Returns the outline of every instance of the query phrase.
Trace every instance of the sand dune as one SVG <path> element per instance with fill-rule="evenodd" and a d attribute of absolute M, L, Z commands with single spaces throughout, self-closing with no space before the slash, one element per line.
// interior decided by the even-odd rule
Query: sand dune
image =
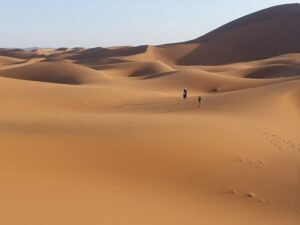
<path fill-rule="evenodd" d="M 249 72 L 246 76 L 246 77 L 253 78 L 270 78 L 286 76 L 293 76 L 300 75 L 300 67 L 298 66 L 295 67 L 290 65 L 279 64 L 277 65 L 266 66 L 262 68 L 253 72 Z"/>
<path fill-rule="evenodd" d="M 159 60 L 168 64 L 191 65 L 216 65 L 240 62 L 259 60 L 265 59 L 289 53 L 296 53 L 300 51 L 300 45 L 298 39 L 300 35 L 299 25 L 300 17 L 300 8 L 299 4 L 290 4 L 288 5 L 282 5 L 263 10 L 241 18 L 225 25 L 197 39 L 183 43 L 158 46 L 149 46 L 129 47 L 114 49 L 91 49 L 82 55 L 74 56 L 75 59 L 90 56 L 95 59 L 101 57 L 122 57 L 126 56 L 130 59 L 136 61 Z"/>
<path fill-rule="evenodd" d="M 122 58 L 124 59 L 132 61 L 148 61 L 149 59 L 154 60 L 159 60 L 169 65 L 177 65 L 179 61 L 184 55 L 188 54 L 196 48 L 197 48 L 198 44 L 185 45 L 179 44 L 175 44 L 177 45 L 148 46 L 145 52 L 129 56 Z"/>
<path fill-rule="evenodd" d="M 63 61 L 50 61 L 44 61 L 33 64 L 10 69 L 2 70 L 0 72 L 0 76 L 11 78 L 26 80 L 46 82 L 54 83 L 69 84 L 79 84 L 95 82 L 100 82 L 106 80 L 104 76 L 100 73 L 92 69 L 87 68 L 79 65 L 73 64 L 69 62 Z"/>
<path fill-rule="evenodd" d="M 273 7 L 247 16 L 225 25 L 210 33 L 187 43 L 200 43 L 198 49 L 185 56 L 180 60 L 180 64 L 202 64 L 209 65 L 224 64 L 236 62 L 264 59 L 288 53 L 299 52 L 300 50 L 300 45 L 298 39 L 300 35 L 299 25 L 300 17 L 300 4 L 292 4 L 288 5 L 285 5 Z"/>
<path fill-rule="evenodd" d="M 1 56 L 0 57 L 0 66 L 7 65 L 15 64 L 18 63 L 23 62 L 23 60 L 11 57 Z"/>
<path fill-rule="evenodd" d="M 297 78 L 299 74 L 298 69 L 300 65 L 299 54 L 285 54 L 280 56 L 269 58 L 269 59 L 237 63 L 229 64 L 213 66 L 175 66 L 173 67 L 179 70 L 188 68 L 200 70 L 208 72 L 222 74 L 227 76 L 240 77 L 242 78 L 249 77 L 251 78 L 251 74 L 256 74 L 256 77 L 252 77 L 257 79 L 264 78 L 268 77 L 268 74 L 272 76 L 268 78 L 282 77 L 280 78 L 291 77 Z M 271 71 L 268 73 L 269 69 Z"/>
<path fill-rule="evenodd" d="M 299 158 L 298 151 L 300 141 L 297 134 L 299 129 L 295 123 L 299 110 L 299 100 L 298 81 L 289 82 L 234 92 L 205 96 L 202 108 L 198 107 L 196 98 L 191 98 L 184 102 L 175 92 L 156 97 L 149 89 L 152 85 L 142 93 L 138 88 L 128 88 L 115 84 L 97 88 L 86 86 L 59 86 L 26 81 L 1 78 L 1 90 L 6 91 L 6 96 L 0 96 L 6 107 L 1 109 L 1 125 L 2 147 L 11 151 L 2 151 L 2 182 L 1 193 L 12 193 L 1 200 L 12 206 L 0 209 L 5 212 L 2 221 L 9 221 L 13 209 L 24 212 L 18 217 L 36 224 L 43 218 L 47 217 L 47 221 L 79 224 L 83 222 L 83 217 L 74 214 L 79 212 L 89 216 L 92 221 L 100 221 L 108 224 L 121 223 L 139 224 L 147 218 L 146 225 L 164 218 L 167 224 L 181 224 L 187 216 L 190 225 L 202 221 L 218 225 L 221 217 L 223 224 L 252 224 L 252 217 L 259 218 L 258 224 L 282 224 L 288 215 L 289 220 L 288 224 L 295 224 L 299 219 L 298 208 L 299 204 L 297 179 Z M 175 222 L 166 211 L 179 213 Z M 59 211 L 66 207 L 70 209 L 70 214 L 61 215 Z M 111 212 L 123 215 L 115 219 Z M 274 173 L 278 166 L 282 166 L 280 172 Z M 48 219 L 49 211 L 56 215 Z M 87 205 L 93 205 L 93 209 L 86 210 Z M 14 100 L 9 104 L 5 103 L 5 99 Z M 99 218 L 99 210 L 106 212 Z M 216 210 L 219 214 L 218 219 L 214 217 Z M 31 202 L 30 207 L 25 207 L 26 202 Z M 160 94 L 164 94 L 165 90 L 160 89 Z M 270 191 L 273 186 L 278 187 Z M 19 221 L 14 219 L 12 223 Z"/>
<path fill-rule="evenodd" d="M 74 60 L 77 60 L 77 62 L 82 64 L 86 63 L 88 64 L 93 63 L 100 60 L 104 58 L 111 58 L 125 56 L 137 54 L 144 52 L 147 48 L 147 46 L 139 46 L 137 47 L 130 47 L 110 48 L 100 48 L 102 47 L 97 48 L 87 49 L 83 51 L 79 51 L 81 52 L 79 54 L 75 54 L 67 58 Z"/>
<path fill-rule="evenodd" d="M 106 48 L 10 49 L 0 49 L 0 179 L 1 183 L 0 190 L 0 224 L 14 225 L 27 223 L 32 225 L 49 224 L 68 225 L 99 224 L 114 225 L 118 224 L 145 225 L 161 224 L 168 225 L 184 224 L 239 225 L 297 225 L 300 220 L 299 173 L 300 157 L 299 118 L 300 108 L 300 52 L 298 40 L 299 4 L 291 4 L 264 10 L 239 19 L 190 42 L 157 46 L 126 46 Z M 189 88 L 189 95 L 185 101 L 182 97 L 183 87 Z M 200 94 L 202 98 L 201 106 L 198 101 Z"/>
<path fill-rule="evenodd" d="M 268 85 L 276 83 L 284 82 L 288 80 L 299 79 L 292 77 L 289 79 L 285 78 L 275 79 L 248 79 L 236 77 L 227 76 L 222 74 L 215 73 L 211 73 L 199 70 L 192 69 L 182 70 L 182 71 L 162 73 L 158 74 L 150 75 L 144 78 L 147 80 L 147 84 L 155 85 L 156 89 L 164 89 L 167 87 L 171 90 L 175 90 L 179 91 L 183 87 L 189 87 L 190 91 L 197 93 L 216 93 L 232 91 L 251 88 L 261 86 Z"/>
<path fill-rule="evenodd" d="M 174 71 L 175 70 L 171 67 L 159 61 L 152 61 L 148 62 L 133 62 L 119 63 L 102 65 L 93 67 L 95 69 L 100 70 L 106 73 L 107 74 L 123 76 L 130 77 L 137 77 L 150 76 L 148 75 Z"/>
<path fill-rule="evenodd" d="M 28 59 L 34 57 L 38 56 L 37 55 L 37 54 L 31 51 L 20 49 L 6 49 L 0 48 L 0 55 L 3 56 L 7 56 L 17 58 L 24 59 Z"/>

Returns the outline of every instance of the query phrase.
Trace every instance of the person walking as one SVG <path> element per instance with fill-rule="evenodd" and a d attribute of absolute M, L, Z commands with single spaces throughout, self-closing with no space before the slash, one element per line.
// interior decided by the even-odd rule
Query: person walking
<path fill-rule="evenodd" d="M 198 98 L 199 107 L 201 107 L 202 97 L 200 95 Z"/>
<path fill-rule="evenodd" d="M 183 97 L 185 100 L 188 96 L 188 89 L 186 88 L 184 88 L 183 93 Z"/>

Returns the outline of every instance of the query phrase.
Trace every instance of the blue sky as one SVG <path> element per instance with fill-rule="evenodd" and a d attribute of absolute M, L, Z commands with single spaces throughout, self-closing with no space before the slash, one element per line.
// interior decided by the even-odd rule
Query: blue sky
<path fill-rule="evenodd" d="M 20 48 L 36 46 L 41 47 L 75 47 L 79 46 L 86 47 L 126 45 L 159 44 L 184 41 L 196 38 L 232 20 L 258 10 L 280 4 L 292 3 L 290 1 L 282 0 L 245 0 L 241 1 L 233 0 L 150 0 L 146 1 L 138 0 L 0 0 L 0 47 L 16 47 Z"/>

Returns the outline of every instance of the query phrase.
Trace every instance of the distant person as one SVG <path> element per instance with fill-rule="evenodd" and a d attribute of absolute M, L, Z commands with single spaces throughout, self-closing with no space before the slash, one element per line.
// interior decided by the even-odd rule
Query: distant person
<path fill-rule="evenodd" d="M 183 93 L 183 98 L 186 99 L 188 95 L 188 91 L 187 88 L 184 88 Z"/>
<path fill-rule="evenodd" d="M 200 95 L 198 98 L 199 108 L 201 105 L 202 101 L 202 97 Z"/>

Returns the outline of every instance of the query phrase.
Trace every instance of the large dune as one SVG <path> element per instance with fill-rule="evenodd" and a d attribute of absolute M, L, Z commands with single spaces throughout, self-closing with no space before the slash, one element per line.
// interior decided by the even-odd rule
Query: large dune
<path fill-rule="evenodd" d="M 0 224 L 11 225 L 27 224 L 36 225 L 46 224 L 69 225 L 96 224 L 114 225 L 118 224 L 131 225 L 149 224 L 178 225 L 186 224 L 235 225 L 296 225 L 300 223 L 299 173 L 300 169 L 300 93 L 299 4 L 292 4 L 270 8 L 239 19 L 190 42 L 158 46 L 116 47 L 108 48 L 0 49 L 0 201 Z M 185 101 L 182 97 L 182 88 L 188 88 L 189 94 Z M 199 95 L 203 99 L 199 105 Z"/>
<path fill-rule="evenodd" d="M 214 65 L 245 61 L 250 61 L 264 59 L 288 53 L 300 53 L 300 47 L 299 39 L 300 33 L 300 4 L 292 4 L 273 7 L 244 17 L 225 25 L 199 38 L 186 43 L 199 43 L 199 47 L 186 56 L 183 56 L 179 63 L 182 64 L 195 64 Z"/>

